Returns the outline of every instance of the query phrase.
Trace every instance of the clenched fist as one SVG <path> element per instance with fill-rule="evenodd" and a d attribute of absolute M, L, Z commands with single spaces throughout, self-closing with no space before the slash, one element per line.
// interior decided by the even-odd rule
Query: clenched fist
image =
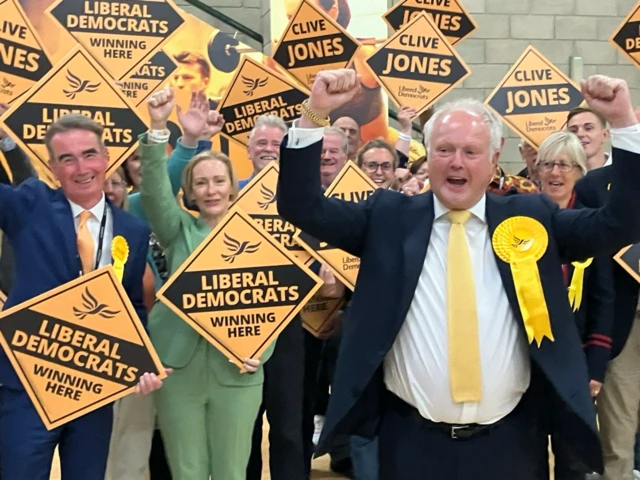
<path fill-rule="evenodd" d="M 350 69 L 333 70 L 321 71 L 316 75 L 309 99 L 309 107 L 316 113 L 324 118 L 328 117 L 332 112 L 350 101 L 360 89 L 360 78 L 354 70 Z"/>
<path fill-rule="evenodd" d="M 175 96 L 172 88 L 167 86 L 152 95 L 147 101 L 147 106 L 150 117 L 150 128 L 156 130 L 162 130 L 166 129 L 167 122 L 175 106 Z"/>
<path fill-rule="evenodd" d="M 620 128 L 635 125 L 637 122 L 632 105 L 628 87 L 626 82 L 621 79 L 616 79 L 601 75 L 595 75 L 581 81 L 581 91 L 590 108 L 602 116 L 605 120 L 609 122 L 612 128 Z"/>

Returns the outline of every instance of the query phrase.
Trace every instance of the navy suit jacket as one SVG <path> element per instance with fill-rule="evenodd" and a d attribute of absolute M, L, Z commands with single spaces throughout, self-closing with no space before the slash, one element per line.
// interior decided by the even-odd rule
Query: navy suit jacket
<path fill-rule="evenodd" d="M 70 205 L 61 189 L 54 190 L 39 180 L 29 179 L 16 188 L 0 184 L 0 228 L 13 246 L 15 262 L 15 277 L 4 308 L 7 309 L 76 279 L 81 268 L 77 247 L 76 233 Z M 150 231 L 142 221 L 108 203 L 113 219 L 113 236 L 123 235 L 129 245 L 130 254 L 125 266 L 122 283 L 141 321 L 146 325 L 147 316 L 143 301 L 142 281 L 145 269 Z M 19 389 L 23 388 L 3 350 L 0 354 L 0 383 L 4 386 Z"/>
<path fill-rule="evenodd" d="M 614 260 L 611 258 L 614 279 L 615 291 L 614 325 L 612 337 L 613 343 L 611 357 L 615 358 L 621 352 L 625 345 L 635 318 L 638 301 L 639 290 L 640 286 L 636 280 Z M 614 188 L 619 189 L 620 185 L 614 170 L 614 166 L 610 165 L 589 172 L 585 177 L 576 184 L 575 190 L 578 200 L 587 207 L 595 208 L 604 205 L 610 197 Z"/>
<path fill-rule="evenodd" d="M 391 348 L 410 308 L 429 242 L 434 217 L 433 192 L 411 197 L 380 188 L 365 201 L 357 204 L 323 196 L 320 184 L 320 162 L 321 142 L 299 149 L 287 149 L 285 136 L 281 153 L 278 198 L 278 210 L 281 216 L 314 237 L 361 258 L 359 275 L 352 300 L 350 320 L 345 326 L 325 424 L 318 448 L 318 454 L 325 453 L 336 433 L 355 433 L 368 437 L 376 435 L 383 410 L 383 360 Z M 595 471 L 602 471 L 602 458 L 595 420 L 595 411 L 588 387 L 589 379 L 577 327 L 568 300 L 561 265 L 573 261 L 582 261 L 599 253 L 610 254 L 621 247 L 640 239 L 640 190 L 635 185 L 640 173 L 640 155 L 616 149 L 615 180 L 617 186 L 604 209 L 560 209 L 543 195 L 518 195 L 503 197 L 487 194 L 486 213 L 490 234 L 502 221 L 515 216 L 527 216 L 538 220 L 549 234 L 549 244 L 543 256 L 537 263 L 556 341 L 544 340 L 539 348 L 535 342 L 529 346 L 533 367 L 547 381 L 562 407 L 557 427 L 564 440 L 576 449 L 576 454 Z M 516 320 L 526 336 L 509 265 L 496 257 L 496 262 Z"/>

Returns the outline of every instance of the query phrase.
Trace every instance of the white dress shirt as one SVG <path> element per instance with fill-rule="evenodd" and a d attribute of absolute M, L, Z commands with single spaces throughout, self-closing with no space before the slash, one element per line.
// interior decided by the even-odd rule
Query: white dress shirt
<path fill-rule="evenodd" d="M 107 214 L 106 223 L 103 239 L 102 252 L 98 268 L 102 268 L 112 263 L 111 251 L 111 245 L 113 238 L 113 218 L 112 213 L 106 202 L 104 194 L 101 199 L 90 211 L 92 215 L 87 222 L 87 226 L 93 238 L 95 248 L 92 266 L 94 266 L 99 246 L 99 236 L 101 223 L 105 209 Z M 78 228 L 80 220 L 79 216 L 85 209 L 70 200 L 68 200 L 71 207 L 76 233 Z"/>
<path fill-rule="evenodd" d="M 526 338 L 518 325 L 508 300 L 497 265 L 486 220 L 486 196 L 471 208 L 472 216 L 464 227 L 473 264 L 476 293 L 475 299 L 462 299 L 476 301 L 478 317 L 483 395 L 481 402 L 455 404 L 452 399 L 449 373 L 447 320 L 446 259 L 450 223 L 446 215 L 448 211 L 434 194 L 434 221 L 427 253 L 410 308 L 397 337 L 384 362 L 384 381 L 389 390 L 417 409 L 422 416 L 433 421 L 455 424 L 479 423 L 484 424 L 494 423 L 509 414 L 517 405 L 530 384 L 530 359 Z M 620 129 L 611 129 L 613 146 L 640 154 L 640 124 Z M 288 134 L 288 148 L 303 148 L 322 139 L 323 128 L 300 129 L 295 121 Z"/>
<path fill-rule="evenodd" d="M 422 416 L 433 421 L 455 424 L 480 423 L 494 423 L 508 414 L 517 406 L 530 381 L 530 360 L 525 336 L 518 325 L 510 306 L 497 265 L 486 220 L 486 196 L 470 209 L 472 215 L 465 225 L 466 236 L 473 264 L 473 274 L 475 282 L 475 298 L 461 298 L 456 301 L 473 301 L 477 304 L 482 380 L 482 402 L 455 404 L 452 399 L 449 368 L 447 318 L 447 250 L 451 223 L 446 215 L 448 211 L 434 195 L 434 219 L 427 253 L 410 308 L 396 339 L 384 362 L 384 380 L 388 389 L 402 399 L 419 410 Z"/>

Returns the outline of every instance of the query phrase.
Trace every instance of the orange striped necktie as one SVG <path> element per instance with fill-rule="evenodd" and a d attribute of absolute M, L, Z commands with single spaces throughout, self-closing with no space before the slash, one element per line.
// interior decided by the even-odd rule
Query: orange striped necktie
<path fill-rule="evenodd" d="M 78 251 L 81 261 L 83 274 L 88 274 L 93 270 L 93 266 L 95 250 L 95 246 L 93 238 L 89 230 L 87 223 L 93 214 L 88 211 L 82 211 L 79 216 L 80 220 L 77 231 L 77 241 Z"/>

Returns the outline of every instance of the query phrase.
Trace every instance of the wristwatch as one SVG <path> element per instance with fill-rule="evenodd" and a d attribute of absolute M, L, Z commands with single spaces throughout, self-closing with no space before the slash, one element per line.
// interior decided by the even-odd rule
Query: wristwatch
<path fill-rule="evenodd" d="M 323 127 L 330 127 L 330 117 L 323 118 L 311 109 L 309 105 L 309 101 L 310 100 L 306 99 L 302 102 L 301 107 L 302 113 L 306 116 L 312 121 L 316 124 Z"/>

